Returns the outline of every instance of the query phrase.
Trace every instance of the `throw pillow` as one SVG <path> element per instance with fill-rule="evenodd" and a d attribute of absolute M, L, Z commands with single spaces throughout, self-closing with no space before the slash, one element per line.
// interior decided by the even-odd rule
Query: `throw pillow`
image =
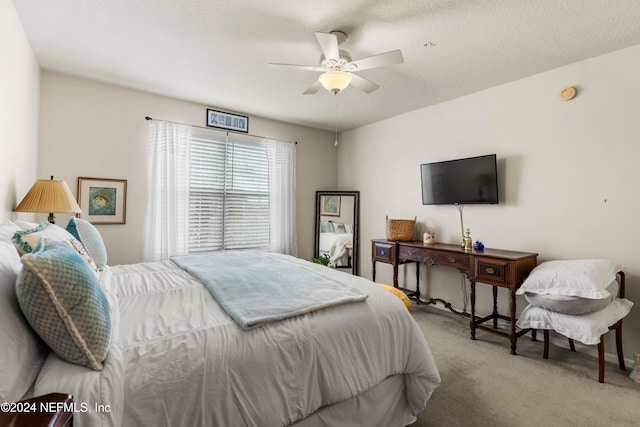
<path fill-rule="evenodd" d="M 38 243 L 41 237 L 43 237 L 64 243 L 72 248 L 78 253 L 94 272 L 98 270 L 97 266 L 81 242 L 66 230 L 54 224 L 46 221 L 31 229 L 17 231 L 13 237 L 13 241 L 21 255 L 26 253 L 30 253 Z"/>
<path fill-rule="evenodd" d="M 66 230 L 77 239 L 81 242 L 97 266 L 98 270 L 102 271 L 107 264 L 107 251 L 100 233 L 95 226 L 88 221 L 79 218 L 71 217 L 66 227 Z"/>
<path fill-rule="evenodd" d="M 16 282 L 16 295 L 21 308 L 31 326 L 56 354 L 68 362 L 88 367 L 97 371 L 102 370 L 102 364 L 108 352 L 111 332 L 110 307 L 107 299 L 95 275 L 76 251 L 63 243 L 42 238 L 32 252 L 22 256 L 21 261 L 23 265 Z"/>
<path fill-rule="evenodd" d="M 411 302 L 405 293 L 401 290 L 390 285 L 382 284 L 377 284 L 381 287 L 392 294 L 401 299 L 407 309 L 410 310 L 412 306 Z"/>
<path fill-rule="evenodd" d="M 527 292 L 545 295 L 561 295 L 595 299 L 607 298 L 611 295 L 606 289 L 616 278 L 616 274 L 622 270 L 622 266 L 614 261 L 603 259 L 582 259 L 578 260 L 552 261 L 544 262 L 534 268 L 516 294 L 521 295 Z"/>

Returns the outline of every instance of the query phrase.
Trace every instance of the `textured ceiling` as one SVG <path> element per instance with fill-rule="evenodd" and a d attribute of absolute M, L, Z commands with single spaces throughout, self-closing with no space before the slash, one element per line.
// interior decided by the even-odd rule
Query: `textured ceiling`
<path fill-rule="evenodd" d="M 356 127 L 521 78 L 640 43 L 640 0 L 292 0 L 13 0 L 40 67 L 234 111 L 325 129 L 334 129 L 337 103 L 340 130 Z M 350 87 L 336 96 L 324 89 L 312 96 L 301 93 L 317 79 L 318 72 L 268 69 L 268 62 L 317 65 L 321 52 L 313 32 L 345 31 L 349 37 L 341 46 L 354 60 L 390 50 L 401 49 L 405 60 L 403 64 L 361 71 L 362 76 L 382 86 L 369 95 Z"/>

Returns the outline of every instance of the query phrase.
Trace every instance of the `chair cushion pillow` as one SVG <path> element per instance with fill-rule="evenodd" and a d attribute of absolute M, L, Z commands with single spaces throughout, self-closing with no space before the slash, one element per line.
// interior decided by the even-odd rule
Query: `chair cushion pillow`
<path fill-rule="evenodd" d="M 622 266 L 616 262 L 604 259 L 582 259 L 578 260 L 550 261 L 544 262 L 535 267 L 516 293 L 522 295 L 527 292 L 543 295 L 561 295 L 595 299 L 607 298 L 610 294 L 606 289 L 616 277 L 617 273 L 622 270 Z"/>
<path fill-rule="evenodd" d="M 22 256 L 21 261 L 23 265 L 16 282 L 16 295 L 22 311 L 33 328 L 55 353 L 68 362 L 88 367 L 98 371 L 102 369 L 102 363 L 108 352 L 111 331 L 110 308 L 108 301 L 94 273 L 74 250 L 63 243 L 42 238 L 32 252 Z"/>
<path fill-rule="evenodd" d="M 589 345 L 599 344 L 600 336 L 608 331 L 608 328 L 624 317 L 630 312 L 633 302 L 626 299 L 615 298 L 607 307 L 597 312 L 575 315 L 560 313 L 529 305 L 524 309 L 517 321 L 517 327 L 523 329 L 531 328 L 553 330 L 567 337 Z"/>
<path fill-rule="evenodd" d="M 605 308 L 612 300 L 618 292 L 619 286 L 618 281 L 614 280 L 606 289 L 609 294 L 606 298 L 593 299 L 561 295 L 544 295 L 528 292 L 523 295 L 529 304 L 549 310 L 569 314 L 581 314 L 599 311 Z"/>
<path fill-rule="evenodd" d="M 88 221 L 79 218 L 71 217 L 66 227 L 66 230 L 77 239 L 81 242 L 95 263 L 99 271 L 102 271 L 107 264 L 107 251 L 101 235 L 95 226 Z"/>
<path fill-rule="evenodd" d="M 13 244 L 8 241 L 0 241 L 0 394 L 0 402 L 14 402 L 22 399 L 34 382 L 49 352 L 47 347 L 29 325 L 20 308 L 17 300 L 15 284 L 17 275 L 20 270 L 21 265 L 18 253 Z"/>

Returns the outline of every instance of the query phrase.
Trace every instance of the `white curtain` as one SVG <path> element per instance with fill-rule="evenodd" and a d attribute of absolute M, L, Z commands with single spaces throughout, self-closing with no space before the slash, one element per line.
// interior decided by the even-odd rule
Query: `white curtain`
<path fill-rule="evenodd" d="M 191 126 L 153 119 L 149 124 L 147 143 L 148 175 L 148 194 L 145 232 L 144 261 L 151 261 L 165 260 L 175 254 L 188 252 L 189 199 L 190 177 L 190 158 L 192 134 Z"/>
<path fill-rule="evenodd" d="M 270 250 L 272 251 L 297 256 L 297 249 L 295 200 L 296 182 L 295 176 L 296 166 L 296 158 L 295 143 L 290 142 L 266 139 L 269 167 L 270 207 Z"/>

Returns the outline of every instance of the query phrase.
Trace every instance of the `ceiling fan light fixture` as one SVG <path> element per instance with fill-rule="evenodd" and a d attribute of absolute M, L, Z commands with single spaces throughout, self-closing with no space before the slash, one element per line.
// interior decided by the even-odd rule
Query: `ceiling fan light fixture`
<path fill-rule="evenodd" d="M 319 79 L 321 83 L 324 88 L 335 93 L 345 89 L 350 83 L 352 78 L 352 74 L 348 72 L 340 70 L 330 70 L 320 75 Z"/>

